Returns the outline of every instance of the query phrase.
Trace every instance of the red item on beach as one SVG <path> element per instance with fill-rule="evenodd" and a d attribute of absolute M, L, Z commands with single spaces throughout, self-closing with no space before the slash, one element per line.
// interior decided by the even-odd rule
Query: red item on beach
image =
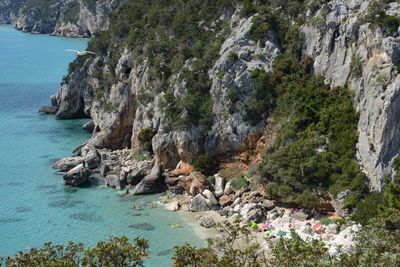
<path fill-rule="evenodd" d="M 319 224 L 315 224 L 312 229 L 315 230 L 316 230 L 322 226 Z"/>

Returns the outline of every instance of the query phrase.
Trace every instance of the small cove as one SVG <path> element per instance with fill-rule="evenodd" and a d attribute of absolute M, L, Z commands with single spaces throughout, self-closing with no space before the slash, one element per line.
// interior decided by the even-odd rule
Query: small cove
<path fill-rule="evenodd" d="M 135 237 L 140 236 L 149 240 L 151 256 L 146 266 L 170 266 L 173 246 L 188 242 L 194 245 L 205 245 L 187 219 L 161 207 L 151 208 L 151 202 L 158 200 L 158 195 L 146 196 L 126 196 L 101 184 L 75 189 L 64 188 L 62 176 L 56 175 L 50 165 L 59 158 L 70 156 L 72 149 L 87 140 L 90 135 L 82 130 L 81 126 L 86 120 L 57 121 L 51 116 L 37 114 L 40 105 L 49 104 L 49 96 L 55 93 L 68 65 L 75 57 L 74 53 L 66 52 L 66 49 L 82 49 L 86 47 L 87 40 L 56 37 L 45 35 L 35 35 L 19 32 L 8 26 L 0 26 L 0 204 L 0 255 L 6 256 L 28 247 L 41 247 L 44 242 L 63 243 L 67 240 L 84 243 L 89 246 L 93 245 L 98 241 L 106 239 L 109 235 L 128 236 L 132 241 Z M 131 208 L 133 204 L 140 204 L 143 210 L 135 210 Z M 170 224 L 182 224 L 183 228 L 171 228 Z"/>

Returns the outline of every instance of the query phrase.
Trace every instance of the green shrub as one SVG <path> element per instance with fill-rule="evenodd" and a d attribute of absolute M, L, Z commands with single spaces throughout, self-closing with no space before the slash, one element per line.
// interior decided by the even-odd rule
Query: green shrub
<path fill-rule="evenodd" d="M 225 76 L 226 72 L 219 72 L 217 75 L 217 77 L 221 78 Z"/>
<path fill-rule="evenodd" d="M 103 102 L 102 106 L 104 110 L 104 111 L 108 112 L 112 112 L 114 108 L 114 106 L 112 102 L 108 101 L 104 102 Z"/>
<path fill-rule="evenodd" d="M 379 208 L 381 205 L 385 205 L 385 200 L 383 194 L 384 193 L 374 192 L 372 193 L 367 195 L 363 200 L 356 204 L 354 213 L 352 215 L 352 219 L 358 223 L 362 224 L 363 225 L 367 225 L 371 219 L 377 216 L 378 214 Z"/>
<path fill-rule="evenodd" d="M 237 52 L 235 52 L 231 51 L 228 56 L 228 58 L 232 61 L 236 61 L 238 59 L 238 55 Z"/>
<path fill-rule="evenodd" d="M 353 55 L 351 59 L 350 68 L 350 73 L 356 77 L 360 77 L 362 75 L 363 69 L 361 60 L 359 56 L 355 55 Z"/>
<path fill-rule="evenodd" d="M 231 180 L 230 179 L 232 187 L 237 190 L 243 189 L 248 187 L 249 186 L 249 182 L 246 178 L 242 177 L 237 177 L 239 178 L 235 178 Z"/>
<path fill-rule="evenodd" d="M 144 151 L 152 152 L 152 138 L 153 138 L 155 134 L 152 128 L 145 128 L 141 130 L 140 130 L 137 136 L 141 149 L 146 150 Z"/>
<path fill-rule="evenodd" d="M 193 164 L 194 169 L 200 172 L 205 175 L 210 175 L 214 174 L 217 170 L 218 168 L 218 164 L 217 160 L 214 155 L 213 155 L 210 153 L 206 153 L 197 157 Z"/>
<path fill-rule="evenodd" d="M 245 103 L 246 112 L 244 116 L 244 120 L 250 122 L 251 125 L 255 125 L 260 122 L 261 122 L 263 117 L 267 115 L 273 108 L 275 104 L 276 94 L 273 86 L 270 85 L 270 81 L 271 75 L 263 70 L 255 69 L 251 74 L 251 78 L 255 85 L 252 90 L 252 95 L 247 97 Z"/>

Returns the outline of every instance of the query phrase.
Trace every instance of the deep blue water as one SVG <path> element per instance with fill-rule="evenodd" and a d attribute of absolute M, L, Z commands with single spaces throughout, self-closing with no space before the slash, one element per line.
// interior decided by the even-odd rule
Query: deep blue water
<path fill-rule="evenodd" d="M 169 249 L 186 241 L 196 245 L 204 244 L 185 220 L 176 213 L 170 212 L 161 207 L 151 208 L 150 202 L 156 200 L 158 196 L 123 197 L 122 192 L 107 188 L 101 185 L 71 190 L 64 189 L 62 177 L 55 174 L 50 165 L 55 159 L 70 156 L 71 150 L 89 138 L 89 134 L 84 132 L 80 127 L 86 120 L 57 121 L 51 116 L 37 114 L 40 105 L 49 104 L 49 96 L 55 93 L 70 61 L 76 56 L 65 49 L 84 49 L 88 41 L 83 39 L 73 39 L 30 34 L 19 32 L 8 26 L 0 26 L 0 255 L 10 255 L 29 247 L 41 247 L 44 242 L 63 243 L 67 240 L 93 245 L 98 241 L 106 239 L 110 235 L 125 235 L 132 239 L 140 235 L 149 240 L 151 248 L 151 257 L 146 266 L 170 266 L 172 253 Z M 140 223 L 149 223 L 155 230 L 146 230 L 136 229 L 128 226 Z M 138 211 L 131 209 L 132 204 L 139 204 L 145 209 Z M 170 224 L 182 224 L 183 228 L 171 228 Z"/>

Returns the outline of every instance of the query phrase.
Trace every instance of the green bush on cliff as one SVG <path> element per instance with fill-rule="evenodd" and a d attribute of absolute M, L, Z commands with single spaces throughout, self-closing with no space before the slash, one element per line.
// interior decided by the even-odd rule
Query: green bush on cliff
<path fill-rule="evenodd" d="M 218 163 L 216 157 L 210 153 L 206 153 L 197 157 L 193 164 L 194 169 L 200 172 L 205 175 L 209 176 L 215 174 L 215 171 L 216 173 L 218 167 Z"/>
<path fill-rule="evenodd" d="M 150 128 L 145 128 L 141 130 L 140 130 L 137 137 L 141 148 L 146 151 L 151 152 L 152 152 L 152 139 L 155 134 L 153 130 Z"/>

